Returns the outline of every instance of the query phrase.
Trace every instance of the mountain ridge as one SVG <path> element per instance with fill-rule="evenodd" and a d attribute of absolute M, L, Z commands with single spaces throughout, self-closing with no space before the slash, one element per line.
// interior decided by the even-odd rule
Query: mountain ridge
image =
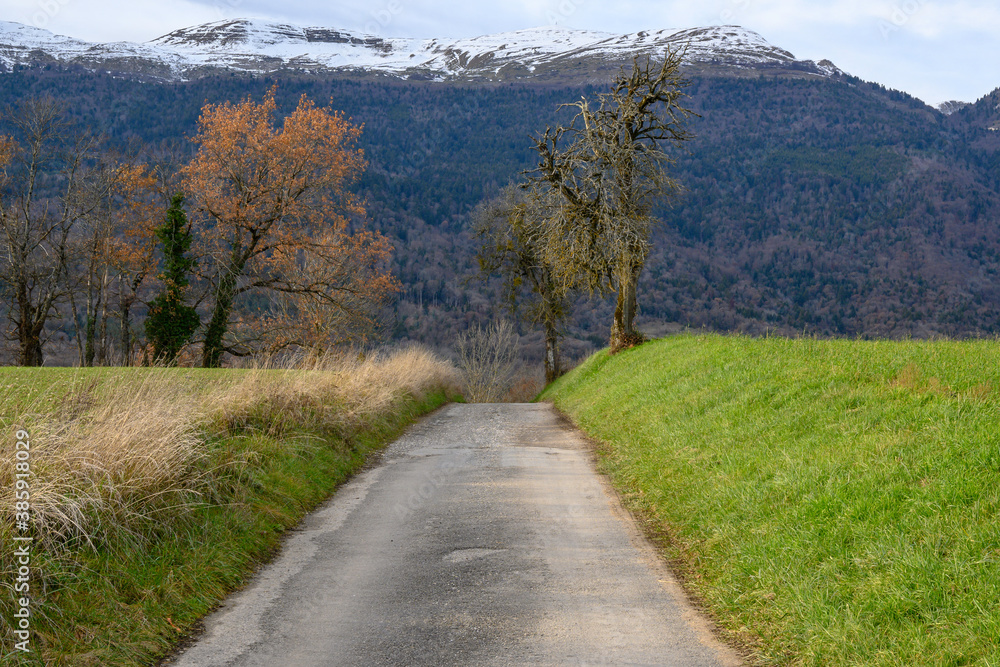
<path fill-rule="evenodd" d="M 710 70 L 783 72 L 800 76 L 839 77 L 845 74 L 829 61 L 797 60 L 793 54 L 768 42 L 756 32 L 737 26 L 712 26 L 679 30 L 659 29 L 626 34 L 545 27 L 456 39 L 391 38 L 335 28 L 310 27 L 252 19 L 229 19 L 178 29 L 147 42 L 91 43 L 22 24 L 0 21 L 0 69 L 8 71 L 17 67 L 54 64 L 79 66 L 92 71 L 106 71 L 167 81 L 196 79 L 223 70 L 268 74 L 282 71 L 393 76 L 404 79 L 487 82 L 525 80 L 596 81 L 638 56 L 660 54 L 669 49 L 686 49 L 687 68 L 703 73 Z"/>

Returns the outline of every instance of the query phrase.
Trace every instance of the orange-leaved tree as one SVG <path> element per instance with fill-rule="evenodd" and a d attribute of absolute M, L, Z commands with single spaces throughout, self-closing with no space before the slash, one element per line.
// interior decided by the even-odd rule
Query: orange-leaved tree
<path fill-rule="evenodd" d="M 118 200 L 114 215 L 116 234 L 109 242 L 109 262 L 113 269 L 118 282 L 118 317 L 120 321 L 119 344 L 122 365 L 132 365 L 134 342 L 132 322 L 132 308 L 140 300 L 139 295 L 146 280 L 155 273 L 157 265 L 155 253 L 157 239 L 155 231 L 163 214 L 163 204 L 157 190 L 157 170 L 140 165 L 121 164 L 119 168 L 117 184 L 112 195 Z"/>
<path fill-rule="evenodd" d="M 377 328 L 377 307 L 387 301 L 389 296 L 398 290 L 398 283 L 394 277 L 377 269 L 389 258 L 391 246 L 386 238 L 369 231 L 361 231 L 351 235 L 324 232 L 316 238 L 316 246 L 306 253 L 283 249 L 276 251 L 269 259 L 271 268 L 277 275 L 294 277 L 294 281 L 277 287 L 272 291 L 268 315 L 257 319 L 248 329 L 259 331 L 260 348 L 272 353 L 292 345 L 318 351 L 332 345 L 362 341 Z"/>
<path fill-rule="evenodd" d="M 121 329 L 119 361 L 127 366 L 131 360 L 130 311 L 142 283 L 153 268 L 153 236 L 149 222 L 155 209 L 155 178 L 134 156 L 116 159 L 104 153 L 81 182 L 80 197 L 87 205 L 77 221 L 75 229 L 74 260 L 68 273 L 69 298 L 75 322 L 83 314 L 83 328 L 76 337 L 82 366 L 102 365 L 110 362 L 112 345 L 108 337 L 108 322 L 112 315 L 114 287 L 116 282 Z M 78 302 L 83 299 L 83 312 L 78 314 Z"/>
<path fill-rule="evenodd" d="M 9 137 L 0 135 L 0 181 L 6 178 L 6 166 L 9 162 L 13 154 L 15 147 L 13 140 Z"/>
<path fill-rule="evenodd" d="M 271 89 L 259 104 L 248 98 L 241 103 L 206 104 L 199 120 L 197 155 L 182 169 L 183 186 L 196 210 L 208 219 L 202 235 L 214 267 L 214 306 L 205 332 L 202 362 L 205 367 L 217 367 L 225 350 L 241 354 L 253 351 L 254 342 L 227 337 L 237 298 L 262 289 L 300 303 L 298 308 L 285 309 L 285 313 L 306 311 L 302 303 L 360 316 L 381 303 L 398 285 L 381 267 L 390 247 L 387 240 L 377 232 L 351 232 L 349 215 L 357 227 L 365 211 L 348 189 L 365 167 L 363 152 L 356 146 L 361 129 L 335 111 L 318 107 L 303 94 L 296 109 L 277 127 L 275 121 L 275 88 Z M 264 313 L 257 321 L 274 320 L 274 313 Z"/>

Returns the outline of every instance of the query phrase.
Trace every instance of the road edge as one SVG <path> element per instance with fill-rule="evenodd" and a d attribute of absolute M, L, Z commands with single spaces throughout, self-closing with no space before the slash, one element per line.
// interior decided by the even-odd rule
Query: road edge
<path fill-rule="evenodd" d="M 561 428 L 572 432 L 585 446 L 589 463 L 599 481 L 613 512 L 625 525 L 630 540 L 640 553 L 646 563 L 654 572 L 663 590 L 674 599 L 682 610 L 682 618 L 692 629 L 703 643 L 715 650 L 723 667 L 748 667 L 755 664 L 748 648 L 729 639 L 716 621 L 707 605 L 686 585 L 681 571 L 669 555 L 666 546 L 671 543 L 670 535 L 647 513 L 630 506 L 608 474 L 600 469 L 600 450 L 610 448 L 608 444 L 590 435 L 573 421 L 571 417 L 559 409 L 552 401 L 545 400 L 536 402 L 548 405 L 557 419 Z"/>

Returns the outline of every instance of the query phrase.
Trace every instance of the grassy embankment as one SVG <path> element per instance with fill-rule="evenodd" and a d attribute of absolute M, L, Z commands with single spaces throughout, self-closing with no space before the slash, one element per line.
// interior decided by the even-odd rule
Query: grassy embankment
<path fill-rule="evenodd" d="M 828 341 L 685 335 L 658 340 L 612 357 L 601 351 L 542 394 L 600 442 L 600 461 L 632 508 L 645 518 L 688 588 L 716 620 L 724 633 L 747 650 L 758 665 L 1000 665 L 1000 343 L 993 341 L 948 342 Z"/>
<path fill-rule="evenodd" d="M 457 384 L 454 368 L 424 352 L 413 350 L 361 361 L 334 359 L 292 370 L 116 369 L 0 369 L 0 512 L 0 591 L 0 663 L 34 665 L 148 665 L 170 648 L 179 636 L 273 553 L 283 533 L 416 417 L 453 398 Z M 15 614 L 13 540 L 14 476 L 15 429 L 25 428 L 31 435 L 31 581 L 31 655 L 16 653 L 10 624 Z"/>

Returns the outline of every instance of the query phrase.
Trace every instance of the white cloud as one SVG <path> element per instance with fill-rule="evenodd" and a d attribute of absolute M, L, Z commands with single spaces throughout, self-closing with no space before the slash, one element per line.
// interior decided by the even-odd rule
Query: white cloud
<path fill-rule="evenodd" d="M 904 29 L 911 30 L 924 37 L 931 38 L 943 38 L 960 34 L 979 33 L 985 38 L 995 39 L 1000 29 L 1000 8 L 992 4 L 964 2 L 948 3 L 910 0 L 910 3 L 901 3 L 893 8 L 891 20 Z"/>
<path fill-rule="evenodd" d="M 53 32 L 91 41 L 144 41 L 164 34 L 179 27 L 221 19 L 223 15 L 220 9 L 187 0 L 166 0 L 159 2 L 144 0 L 128 3 L 121 3 L 99 0 L 0 0 L 0 18 L 43 28 Z M 228 0 L 220 0 L 220 4 L 225 4 Z"/>

